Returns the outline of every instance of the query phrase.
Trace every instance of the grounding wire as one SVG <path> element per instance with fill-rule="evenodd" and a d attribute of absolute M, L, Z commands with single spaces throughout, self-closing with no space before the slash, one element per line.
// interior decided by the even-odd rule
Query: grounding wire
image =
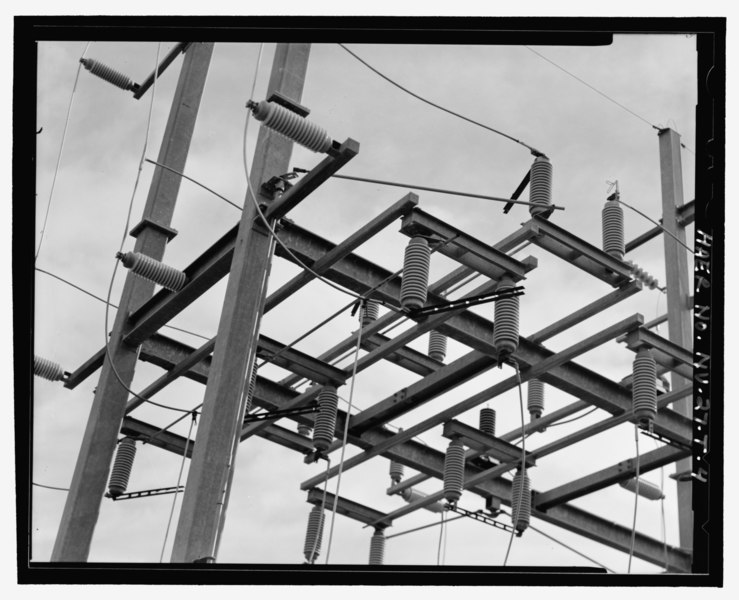
<path fill-rule="evenodd" d="M 184 449 L 173 500 L 167 524 L 159 562 L 162 563 L 165 549 L 174 512 L 178 495 L 188 449 L 190 442 L 193 427 L 196 421 L 196 416 L 193 412 L 187 439 Z"/>
<path fill-rule="evenodd" d="M 631 574 L 631 566 L 635 543 L 636 527 L 638 500 L 640 460 L 639 449 L 639 429 L 636 423 L 634 425 L 636 454 L 635 467 L 635 483 L 636 485 L 634 493 L 634 507 L 629 556 L 627 573 Z"/>
<path fill-rule="evenodd" d="M 619 198 L 618 202 L 624 205 L 648 220 L 655 225 L 665 233 L 672 237 L 676 241 L 690 252 L 694 253 L 693 249 L 692 249 L 683 242 L 659 223 L 648 216 L 644 213 L 634 207 L 631 206 Z"/>
<path fill-rule="evenodd" d="M 518 362 L 512 357 L 508 359 L 514 366 L 516 370 L 516 375 L 518 382 L 519 402 L 521 425 L 521 478 L 522 476 L 521 493 L 518 499 L 518 505 L 515 512 L 518 518 L 520 518 L 521 506 L 524 491 L 523 480 L 526 476 L 525 453 L 525 441 L 526 437 L 523 403 L 522 384 Z M 503 565 L 506 566 L 517 524 L 514 521 L 509 540 L 508 546 Z"/>
<path fill-rule="evenodd" d="M 523 146 L 530 150 L 535 156 L 544 155 L 543 153 L 522 141 L 503 132 L 471 119 L 444 107 L 433 102 L 409 90 L 382 73 L 364 60 L 344 45 L 340 43 L 338 45 L 360 62 L 375 73 L 396 87 L 427 104 L 482 128 L 502 136 Z"/>
<path fill-rule="evenodd" d="M 347 416 L 345 420 L 337 481 L 335 495 L 336 499 L 333 506 L 332 514 L 325 561 L 328 565 L 335 519 L 337 508 L 346 447 L 347 443 L 350 418 L 358 363 L 363 329 L 362 316 L 362 311 L 364 300 L 361 300 L 358 313 L 359 319 L 359 328 L 357 336 L 357 341 L 355 357 L 352 369 Z"/>
<path fill-rule="evenodd" d="M 61 277 L 38 267 L 34 267 L 35 270 L 50 276 L 72 287 L 101 302 L 106 303 L 105 299 L 96 295 Z M 163 326 L 165 327 L 203 339 L 210 340 L 211 338 L 195 332 L 174 326 L 168 324 Z M 117 309 L 117 305 L 113 303 L 109 303 L 110 306 Z"/>
<path fill-rule="evenodd" d="M 43 241 L 46 227 L 53 197 L 53 194 L 62 156 L 69 122 L 75 93 L 80 73 L 82 67 L 82 63 L 78 62 L 77 70 L 69 102 L 58 155 L 50 189 L 49 196 L 42 228 L 40 234 L 39 244 L 35 256 L 35 260 L 37 260 Z M 80 60 L 84 59 L 91 42 L 87 42 Z"/>
<path fill-rule="evenodd" d="M 32 481 L 32 485 L 39 487 L 53 490 L 64 491 L 70 491 L 70 489 L 69 488 L 65 488 L 46 485 L 40 484 Z"/>

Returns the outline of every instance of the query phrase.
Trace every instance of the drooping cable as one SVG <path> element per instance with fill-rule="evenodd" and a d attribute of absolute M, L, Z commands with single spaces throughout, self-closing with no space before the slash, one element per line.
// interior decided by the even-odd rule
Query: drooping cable
<path fill-rule="evenodd" d="M 619 198 L 619 202 L 625 206 L 648 220 L 659 228 L 665 233 L 671 237 L 686 249 L 692 254 L 694 251 L 672 233 L 666 229 L 663 225 L 651 218 L 647 215 L 634 207 L 628 204 Z"/>
<path fill-rule="evenodd" d="M 441 522 L 439 538 L 437 550 L 437 566 L 441 565 L 441 557 L 442 543 L 444 531 L 445 523 L 445 512 L 441 512 Z"/>
<path fill-rule="evenodd" d="M 64 491 L 68 492 L 70 488 L 65 488 L 46 485 L 40 484 L 32 481 L 32 485 L 43 488 L 48 489 L 60 491 Z"/>
<path fill-rule="evenodd" d="M 515 366 L 518 384 L 521 430 L 521 476 L 526 477 L 525 450 L 525 441 L 526 437 L 525 430 L 524 405 L 522 387 L 519 366 L 517 361 L 511 357 L 507 359 Z M 503 565 L 506 566 L 516 528 L 516 524 L 514 521 Z M 520 514 L 523 501 L 523 494 L 520 494 L 518 500 L 518 506 L 515 513 Z"/>
<path fill-rule="evenodd" d="M 631 537 L 627 573 L 631 574 L 631 566 L 635 543 L 636 527 L 638 500 L 640 460 L 639 449 L 639 428 L 637 424 L 634 425 L 636 455 L 635 466 L 635 481 L 636 487 L 634 495 L 634 504 L 633 519 Z"/>
<path fill-rule="evenodd" d="M 187 453 L 192 433 L 193 427 L 196 421 L 196 415 L 193 413 L 184 450 L 179 472 L 175 491 L 166 529 L 159 562 L 162 563 L 165 549 L 174 512 L 179 491 Z"/>
<path fill-rule="evenodd" d="M 437 104 L 409 90 L 382 73 L 364 60 L 344 45 L 340 43 L 338 45 L 360 62 L 376 74 L 404 92 L 427 104 L 463 120 L 504 137 L 525 147 L 535 155 L 542 155 L 543 153 L 522 141 L 501 131 L 488 126 L 469 118 Z"/>
<path fill-rule="evenodd" d="M 589 561 L 601 567 L 611 574 L 615 572 L 601 563 L 597 561 L 591 557 L 581 552 L 558 539 L 533 526 L 529 524 L 529 528 L 543 536 L 575 553 Z"/>
<path fill-rule="evenodd" d="M 78 63 L 76 74 L 67 110 L 60 146 L 50 189 L 49 196 L 42 228 L 40 234 L 39 244 L 35 256 L 35 261 L 38 258 L 43 241 L 54 192 L 55 184 L 60 166 L 69 122 L 74 98 L 82 64 Z M 91 42 L 87 42 L 81 57 L 82 60 L 88 51 Z"/>
<path fill-rule="evenodd" d="M 550 424 L 546 427 L 552 427 L 572 422 L 580 419 L 590 414 L 595 411 L 599 407 L 593 407 L 585 412 L 575 417 L 562 421 L 558 421 Z"/>
<path fill-rule="evenodd" d="M 330 554 L 334 524 L 338 502 L 346 446 L 347 444 L 350 416 L 352 407 L 354 390 L 362 336 L 363 328 L 360 309 L 359 326 L 354 364 L 353 365 L 350 385 L 349 400 L 347 411 L 347 416 L 345 420 L 344 427 L 339 465 L 335 495 L 336 500 L 333 507 L 326 553 L 325 564 L 328 564 Z"/>
<path fill-rule="evenodd" d="M 408 530 L 402 531 L 392 535 L 386 536 L 386 540 L 404 535 L 428 528 L 439 526 L 441 525 L 441 521 L 433 521 L 433 522 L 417 527 Z M 445 527 L 451 522 L 465 517 L 468 515 L 463 514 L 447 519 L 445 519 L 444 523 Z"/>

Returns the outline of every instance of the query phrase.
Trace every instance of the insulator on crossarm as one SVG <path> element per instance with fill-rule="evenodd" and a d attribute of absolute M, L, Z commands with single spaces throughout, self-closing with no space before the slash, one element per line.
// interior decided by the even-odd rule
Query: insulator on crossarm
<path fill-rule="evenodd" d="M 446 356 L 447 342 L 447 337 L 437 331 L 433 330 L 429 332 L 428 351 L 428 356 L 431 358 L 443 363 Z"/>
<path fill-rule="evenodd" d="M 643 283 L 651 289 L 660 288 L 658 280 L 643 269 L 631 261 L 625 261 L 630 265 L 632 274 L 635 278 Z"/>
<path fill-rule="evenodd" d="M 361 311 L 361 324 L 364 328 L 369 325 L 377 319 L 379 315 L 379 305 L 376 301 L 368 300 L 363 303 Z"/>
<path fill-rule="evenodd" d="M 443 474 L 444 480 L 444 496 L 447 501 L 451 503 L 455 503 L 461 498 L 464 481 L 465 451 L 461 439 L 455 438 L 450 443 L 447 449 L 445 457 Z"/>
<path fill-rule="evenodd" d="M 391 460 L 390 463 L 389 473 L 392 483 L 396 485 L 401 482 L 404 474 L 404 465 L 393 460 Z"/>
<path fill-rule="evenodd" d="M 134 439 L 127 437 L 121 440 L 118 445 L 109 481 L 108 490 L 108 495 L 113 498 L 118 497 L 126 491 L 134 460 L 136 452 L 136 443 Z"/>
<path fill-rule="evenodd" d="M 532 420 L 540 418 L 544 410 L 544 383 L 538 379 L 532 379 L 528 381 L 527 407 Z"/>
<path fill-rule="evenodd" d="M 496 413 L 495 410 L 488 407 L 480 409 L 479 424 L 480 422 L 479 428 L 481 432 L 491 436 L 495 436 Z M 481 456 L 489 456 L 489 453 L 485 453 Z"/>
<path fill-rule="evenodd" d="M 547 157 L 543 156 L 537 156 L 532 165 L 530 177 L 530 202 L 537 206 L 529 206 L 529 211 L 532 216 L 540 216 L 547 219 L 552 210 L 552 187 L 553 169 L 551 163 Z"/>
<path fill-rule="evenodd" d="M 306 437 L 310 437 L 312 433 L 312 429 L 309 425 L 301 423 L 300 422 L 297 426 L 297 433 Z"/>
<path fill-rule="evenodd" d="M 115 256 L 121 259 L 122 264 L 136 275 L 153 282 L 171 291 L 177 291 L 183 287 L 186 281 L 187 277 L 185 273 L 138 252 L 129 252 L 124 254 L 119 253 Z"/>
<path fill-rule="evenodd" d="M 428 495 L 413 488 L 406 488 L 400 492 L 401 497 L 410 504 L 426 497 Z M 442 513 L 446 511 L 446 508 L 444 504 L 440 502 L 433 502 L 423 506 L 424 509 L 434 513 Z"/>
<path fill-rule="evenodd" d="M 317 153 L 326 153 L 331 147 L 333 142 L 324 129 L 292 111 L 273 102 L 266 101 L 254 102 L 250 101 L 247 105 L 251 110 L 256 120 L 261 121 L 264 126 L 297 143 Z"/>
<path fill-rule="evenodd" d="M 34 355 L 33 371 L 36 376 L 52 381 L 60 381 L 66 378 L 65 372 L 59 364 L 45 358 Z"/>
<path fill-rule="evenodd" d="M 79 60 L 84 67 L 94 75 L 110 83 L 115 86 L 124 90 L 129 90 L 133 91 L 136 87 L 130 78 L 100 62 L 93 59 L 85 58 Z"/>
<path fill-rule="evenodd" d="M 520 534 L 529 526 L 531 511 L 531 500 L 530 481 L 528 475 L 519 468 L 516 473 L 513 479 L 512 486 L 511 507 L 512 511 L 512 522 L 516 531 Z"/>
<path fill-rule="evenodd" d="M 422 237 L 412 237 L 405 250 L 400 296 L 401 307 L 406 310 L 421 309 L 425 304 L 427 299 L 430 262 L 430 250 L 427 240 Z"/>
<path fill-rule="evenodd" d="M 660 487 L 640 477 L 638 481 L 638 489 L 636 478 L 632 478 L 619 482 L 619 485 L 625 489 L 651 500 L 657 500 L 665 497 Z"/>
<path fill-rule="evenodd" d="M 326 451 L 329 447 L 334 438 L 337 414 L 338 398 L 336 388 L 332 386 L 326 386 L 321 391 L 318 398 L 318 403 L 319 409 L 314 423 L 313 440 L 313 444 L 316 449 L 320 451 Z"/>
<path fill-rule="evenodd" d="M 320 553 L 324 523 L 324 512 L 322 508 L 316 505 L 312 509 L 309 515 L 304 546 L 304 555 L 308 563 L 312 564 Z"/>
<path fill-rule="evenodd" d="M 515 295 L 514 297 L 502 298 L 495 301 L 494 316 L 493 342 L 496 348 L 498 356 L 498 361 L 500 364 L 501 359 L 515 352 L 518 346 L 519 338 L 519 298 Z M 511 279 L 506 276 L 501 279 L 496 288 L 498 292 L 515 286 Z"/>
<path fill-rule="evenodd" d="M 370 544 L 369 563 L 371 565 L 382 565 L 384 556 L 385 544 L 385 540 L 384 531 L 381 529 L 376 529 L 371 538 Z"/>
<path fill-rule="evenodd" d="M 602 230 L 603 250 L 608 254 L 622 261 L 625 253 L 624 232 L 624 220 L 623 211 L 617 199 L 607 200 L 602 211 Z"/>
<path fill-rule="evenodd" d="M 648 429 L 656 417 L 657 411 L 656 386 L 656 362 L 650 349 L 642 348 L 637 351 L 633 364 L 632 407 L 633 418 L 641 428 Z"/>

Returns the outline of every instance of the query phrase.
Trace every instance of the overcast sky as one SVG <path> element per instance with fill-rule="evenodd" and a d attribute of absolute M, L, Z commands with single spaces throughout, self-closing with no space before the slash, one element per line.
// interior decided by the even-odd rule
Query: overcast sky
<path fill-rule="evenodd" d="M 553 202 L 567 208 L 552 215 L 552 221 L 594 245 L 601 246 L 601 210 L 609 189 L 606 180 L 618 180 L 623 199 L 658 220 L 661 200 L 657 131 L 522 46 L 389 46 L 349 44 L 350 48 L 391 78 L 430 100 L 505 132 L 547 153 L 554 167 Z M 388 84 L 334 43 L 312 46 L 302 103 L 311 109 L 311 118 L 339 142 L 350 137 L 360 142 L 360 153 L 341 173 L 495 196 L 510 196 L 533 162 L 526 148 L 426 105 Z M 38 266 L 104 298 L 107 292 L 143 147 L 151 92 L 140 101 L 82 70 L 79 79 Z M 658 127 L 672 127 L 681 134 L 685 201 L 693 199 L 696 84 L 695 36 L 681 35 L 616 35 L 611 46 L 584 48 L 538 46 L 534 49 Z M 304 465 L 302 455 L 255 437 L 241 445 L 219 562 L 300 563 L 309 509 L 299 483 L 325 469 L 325 463 Z M 257 65 L 258 45 L 218 43 L 215 49 L 185 172 L 240 205 L 246 195 L 242 147 L 247 101 Z M 42 273 L 36 273 L 35 352 L 73 371 L 100 348 L 104 340 L 104 304 Z M 68 488 L 97 382 L 97 372 L 73 391 L 35 377 L 33 481 Z M 87 42 L 39 43 L 38 86 L 37 240 L 46 208 L 77 66 Z M 158 562 L 172 495 L 121 502 L 103 501 L 89 561 Z M 532 245 L 516 257 L 535 256 L 540 263 L 524 282 L 526 294 L 521 301 L 521 334 L 529 335 L 610 291 L 611 287 Z M 409 190 L 333 179 L 288 215 L 299 224 L 338 244 Z M 172 226 L 179 231 L 164 255 L 166 263 L 183 269 L 239 220 L 239 211 L 192 184 L 183 181 Z M 626 424 L 540 460 L 530 474 L 533 488 L 542 492 L 635 455 L 633 425 Z M 518 205 L 505 216 L 499 203 L 418 191 L 421 208 L 493 246 L 528 219 L 528 209 Z M 286 344 L 349 301 L 347 296 L 315 281 L 264 317 L 261 331 Z M 501 565 L 510 534 L 464 518 L 448 525 L 444 564 Z M 389 460 L 379 457 L 343 474 L 340 495 L 387 513 L 404 505 L 402 498 L 387 496 Z M 638 311 L 648 321 L 666 310 L 662 293 L 646 290 L 545 344 L 556 352 Z M 33 560 L 49 560 L 64 504 L 65 492 L 33 487 Z M 86 55 L 140 80 L 153 70 L 157 43 L 92 43 Z M 181 457 L 140 443 L 128 491 L 175 486 Z M 530 530 L 513 541 L 509 565 L 594 565 L 590 562 Z M 357 376 L 354 400 L 363 409 L 414 382 L 419 377 L 384 361 Z M 385 564 L 437 564 L 438 526 L 387 541 Z M 371 530 L 337 514 L 330 563 L 367 563 Z M 630 528 L 635 497 L 616 485 L 573 501 L 575 505 Z M 510 368 L 493 370 L 391 423 L 405 428 L 513 374 Z M 216 334 L 226 279 L 177 317 L 173 324 L 208 337 Z M 630 373 L 634 354 L 614 340 L 576 360 L 617 382 Z M 360 248 L 357 253 L 392 271 L 400 268 L 407 239 L 394 224 Z M 179 58 L 157 83 L 147 156 L 156 159 L 181 62 Z M 629 556 L 534 519 L 531 523 L 617 572 L 625 572 Z M 346 313 L 296 347 L 316 356 L 353 332 L 358 323 Z M 181 378 L 157 396 L 157 402 L 188 409 L 203 401 L 204 386 Z M 658 237 L 628 256 L 664 283 L 663 242 Z M 498 434 L 519 426 L 518 393 L 514 389 L 488 403 L 498 413 Z M 678 545 L 676 497 L 671 465 L 664 474 L 667 544 Z M 531 450 L 608 416 L 599 410 L 583 419 L 527 438 Z M 637 530 L 661 540 L 660 503 L 639 500 Z M 275 45 L 266 43 L 258 70 L 256 101 L 264 97 Z M 388 535 L 437 520 L 439 516 L 423 510 L 397 520 Z M 140 219 L 153 169 L 145 163 L 134 202 L 132 224 Z M 179 415 L 144 405 L 133 416 L 161 427 Z M 268 286 L 272 292 L 300 270 L 276 258 Z M 626 241 L 653 227 L 646 219 L 625 209 Z M 140 361 L 132 388 L 140 391 L 162 373 L 158 368 Z M 547 385 L 546 413 L 576 400 Z M 311 169 L 322 157 L 296 148 L 291 165 Z M 456 267 L 450 259 L 433 255 L 432 282 Z M 448 443 L 438 426 L 420 437 L 442 452 Z M 466 491 L 459 505 L 471 510 L 485 507 L 483 499 Z M 164 333 L 197 348 L 203 339 L 166 329 Z M 632 572 L 660 572 L 660 567 L 634 558 Z M 465 354 L 466 348 L 450 339 L 447 363 Z M 117 305 L 125 276 L 119 268 L 111 300 Z M 478 425 L 479 407 L 456 417 L 471 425 Z M 287 373 L 266 365 L 259 374 L 277 381 Z M 253 155 L 257 127 L 252 120 L 248 134 L 249 161 Z M 440 480 L 430 480 L 418 488 L 429 494 L 441 489 Z M 179 498 L 164 558 L 168 559 L 180 505 Z M 641 436 L 641 452 L 652 451 L 658 443 Z M 410 346 L 425 353 L 428 339 L 424 335 Z M 474 310 L 492 320 L 492 304 Z M 187 419 L 171 430 L 187 436 Z M 659 469 L 644 477 L 659 486 Z M 324 563 L 329 523 L 318 563 Z M 158 48 L 162 57 L 173 44 Z M 338 394 L 348 399 L 348 384 Z"/>

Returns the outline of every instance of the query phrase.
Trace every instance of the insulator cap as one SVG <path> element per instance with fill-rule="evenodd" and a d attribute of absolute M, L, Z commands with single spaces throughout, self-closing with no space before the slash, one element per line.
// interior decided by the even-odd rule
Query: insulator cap
<path fill-rule="evenodd" d="M 36 376 L 52 381 L 59 381 L 65 379 L 65 374 L 61 366 L 57 363 L 39 356 L 34 355 L 33 371 Z"/>
<path fill-rule="evenodd" d="M 332 147 L 332 140 L 322 128 L 288 109 L 272 102 L 260 101 L 253 109 L 254 117 L 264 125 L 286 138 L 295 142 L 317 153 L 325 153 Z"/>
<path fill-rule="evenodd" d="M 362 303 L 361 316 L 361 323 L 363 327 L 369 325 L 377 319 L 379 315 L 379 304 L 374 301 L 370 300 Z"/>
<path fill-rule="evenodd" d="M 116 498 L 126 491 L 135 456 L 136 452 L 136 444 L 134 439 L 126 437 L 119 442 L 110 476 L 108 490 L 111 497 Z"/>
<path fill-rule="evenodd" d="M 642 348 L 637 352 L 633 365 L 632 407 L 633 417 L 641 428 L 648 428 L 656 417 L 657 411 L 656 386 L 656 362 L 650 349 Z"/>
<path fill-rule="evenodd" d="M 461 498 L 464 480 L 465 452 L 462 441 L 456 438 L 450 442 L 445 456 L 443 476 L 444 476 L 444 497 L 449 502 L 455 503 Z"/>
<path fill-rule="evenodd" d="M 324 523 L 324 512 L 322 508 L 318 506 L 313 506 L 308 518 L 307 528 L 304 546 L 304 555 L 307 561 L 311 564 L 318 557 L 320 553 Z"/>
<path fill-rule="evenodd" d="M 512 510 L 512 522 L 517 532 L 521 533 L 529 526 L 531 511 L 531 499 L 530 482 L 528 474 L 523 473 L 521 469 L 518 469 L 513 479 L 512 486 L 511 506 Z"/>
<path fill-rule="evenodd" d="M 622 261 L 625 253 L 624 232 L 624 221 L 623 210 L 617 200 L 610 200 L 605 203 L 602 212 L 602 230 L 603 250 L 610 255 Z"/>
<path fill-rule="evenodd" d="M 326 451 L 334 439 L 338 400 L 336 388 L 332 386 L 326 386 L 321 391 L 318 398 L 318 403 L 319 409 L 314 423 L 313 444 L 316 449 L 320 451 Z"/>
<path fill-rule="evenodd" d="M 400 483 L 403 477 L 404 473 L 404 465 L 393 460 L 391 460 L 390 463 L 389 473 L 391 480 L 394 484 Z"/>
<path fill-rule="evenodd" d="M 537 156 L 532 165 L 530 179 L 530 202 L 538 206 L 529 206 L 529 211 L 532 216 L 541 216 L 546 219 L 552 211 L 552 188 L 553 168 L 548 158 L 544 156 Z"/>
<path fill-rule="evenodd" d="M 495 301 L 494 316 L 493 342 L 496 348 L 499 359 L 515 352 L 518 346 L 519 338 L 519 297 L 515 296 L 514 297 L 502 298 Z M 496 291 L 501 291 L 505 289 L 515 287 L 511 279 L 506 276 L 501 279 L 496 288 Z"/>
<path fill-rule="evenodd" d="M 619 482 L 619 485 L 625 489 L 651 500 L 656 500 L 664 498 L 664 495 L 660 487 L 651 482 L 640 477 L 638 483 L 638 493 L 636 477 Z"/>
<path fill-rule="evenodd" d="M 385 538 L 383 530 L 376 530 L 372 536 L 370 541 L 369 564 L 372 565 L 382 565 L 383 563 L 385 544 Z"/>
<path fill-rule="evenodd" d="M 127 252 L 129 253 L 118 255 L 123 265 L 128 268 L 135 274 L 141 277 L 172 291 L 177 291 L 183 287 L 186 281 L 187 277 L 185 273 L 138 252 Z"/>
<path fill-rule="evenodd" d="M 431 358 L 443 363 L 446 356 L 447 344 L 447 337 L 437 331 L 433 330 L 429 332 L 428 349 L 428 356 Z"/>
<path fill-rule="evenodd" d="M 86 58 L 80 60 L 84 67 L 94 75 L 124 90 L 134 90 L 135 86 L 131 79 L 114 69 L 96 60 Z"/>
<path fill-rule="evenodd" d="M 422 237 L 412 237 L 406 247 L 404 255 L 403 275 L 401 284 L 400 299 L 401 307 L 406 310 L 421 309 L 425 305 L 427 298 L 430 261 L 430 250 L 427 240 Z"/>
<path fill-rule="evenodd" d="M 538 379 L 531 379 L 528 383 L 528 388 L 527 407 L 532 419 L 536 419 L 540 418 L 544 410 L 544 383 Z"/>

